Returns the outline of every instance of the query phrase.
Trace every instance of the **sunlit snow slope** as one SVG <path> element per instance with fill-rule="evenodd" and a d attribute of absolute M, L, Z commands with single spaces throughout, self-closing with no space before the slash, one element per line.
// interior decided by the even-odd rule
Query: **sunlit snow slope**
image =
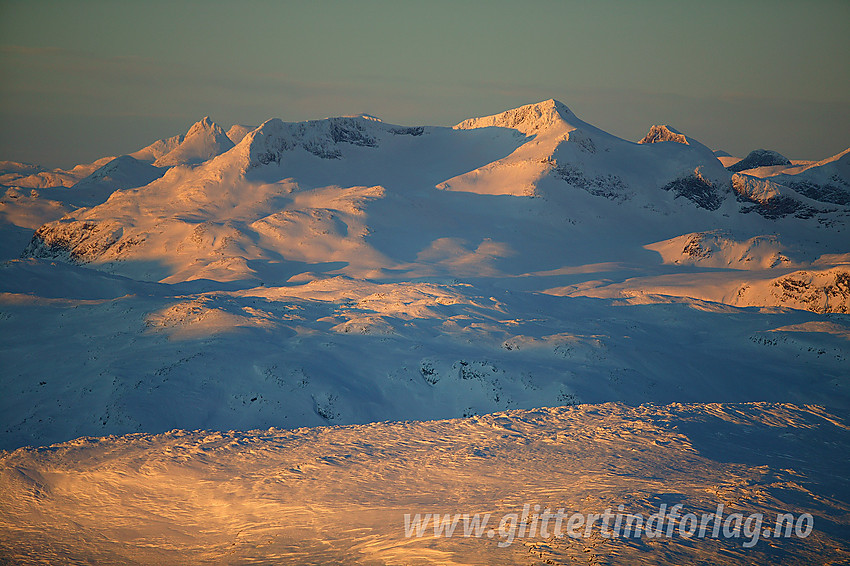
<path fill-rule="evenodd" d="M 247 432 L 173 432 L 97 439 L 85 438 L 47 448 L 24 449 L 0 455 L 0 559 L 22 564 L 212 564 L 481 565 L 598 564 L 633 565 L 844 564 L 850 551 L 850 501 L 846 471 L 850 439 L 848 413 L 809 406 L 757 403 L 627 407 L 613 404 L 515 411 L 448 421 L 383 423 L 286 431 L 275 429 Z M 556 538 L 552 520 L 544 537 L 538 524 L 524 532 L 502 520 L 513 513 L 515 526 L 525 507 L 587 515 L 618 509 L 645 517 L 680 504 L 680 514 L 713 515 L 721 507 L 721 517 L 762 515 L 761 529 L 748 522 L 731 537 L 682 537 L 674 520 L 674 537 L 602 537 L 599 524 L 586 536 Z M 806 536 L 773 537 L 777 514 L 811 515 L 813 528 Z M 451 537 L 428 522 L 421 530 L 406 530 L 404 516 L 460 518 Z M 462 515 L 489 515 L 481 531 L 465 536 Z"/>

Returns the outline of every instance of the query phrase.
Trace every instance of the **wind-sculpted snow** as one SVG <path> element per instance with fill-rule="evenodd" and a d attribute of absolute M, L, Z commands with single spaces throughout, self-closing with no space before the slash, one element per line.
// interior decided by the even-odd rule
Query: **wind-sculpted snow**
<path fill-rule="evenodd" d="M 670 565 L 693 564 L 839 564 L 850 550 L 850 496 L 846 476 L 850 423 L 847 411 L 789 403 L 626 405 L 610 403 L 503 412 L 454 420 L 382 423 L 289 430 L 277 428 L 240 432 L 174 430 L 164 433 L 81 439 L 48 447 L 0 453 L 0 560 L 11 563 L 184 564 L 553 564 Z M 738 513 L 743 524 L 712 535 L 713 523 L 699 535 L 687 536 L 687 517 L 665 519 L 659 531 L 626 532 L 613 518 L 618 512 L 648 518 L 660 511 L 672 513 L 675 505 L 680 516 L 719 516 L 733 526 Z M 777 515 L 810 520 L 811 528 L 774 532 Z M 585 524 L 540 520 L 546 511 L 596 522 L 586 536 Z M 608 510 L 612 515 L 605 531 L 599 516 Z M 480 528 L 464 528 L 477 513 Z M 448 521 L 436 529 L 431 520 L 435 515 Z"/>

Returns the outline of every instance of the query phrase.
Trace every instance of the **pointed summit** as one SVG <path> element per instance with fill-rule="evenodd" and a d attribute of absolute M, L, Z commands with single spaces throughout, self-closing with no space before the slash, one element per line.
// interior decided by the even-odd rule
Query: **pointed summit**
<path fill-rule="evenodd" d="M 186 135 L 187 138 L 193 135 L 203 132 L 213 131 L 217 126 L 211 119 L 209 116 L 205 116 L 204 118 L 192 125 Z"/>
<path fill-rule="evenodd" d="M 645 137 L 638 142 L 640 144 L 656 143 L 670 141 L 687 145 L 691 145 L 688 139 L 685 135 L 671 127 L 666 125 L 653 125 Z"/>
<path fill-rule="evenodd" d="M 160 166 L 189 165 L 201 163 L 234 147 L 233 143 L 220 126 L 206 116 L 192 126 L 177 146 L 157 159 L 153 165 Z"/>
<path fill-rule="evenodd" d="M 501 127 L 514 129 L 528 135 L 537 133 L 550 128 L 555 125 L 571 125 L 580 122 L 565 104 L 553 99 L 523 106 L 495 115 L 468 119 L 456 125 L 454 129 L 471 129 L 487 127 Z"/>
<path fill-rule="evenodd" d="M 656 144 L 664 142 L 672 142 L 677 144 L 686 145 L 700 153 L 706 161 L 713 164 L 717 156 L 712 150 L 697 140 L 683 133 L 668 125 L 653 125 L 645 136 L 637 143 L 643 145 L 652 144 Z"/>

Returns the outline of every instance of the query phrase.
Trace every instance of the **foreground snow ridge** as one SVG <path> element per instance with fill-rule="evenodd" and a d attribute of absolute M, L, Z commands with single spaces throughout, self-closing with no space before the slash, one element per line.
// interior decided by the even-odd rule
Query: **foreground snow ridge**
<path fill-rule="evenodd" d="M 77 440 L 44 448 L 0 453 L 0 558 L 13 563 L 184 564 L 319 564 L 638 564 L 735 563 L 820 564 L 842 559 L 850 548 L 850 492 L 844 475 L 850 442 L 850 413 L 783 403 L 649 405 L 636 407 L 612 403 L 504 412 L 463 419 L 244 432 L 182 431 Z M 541 517 L 546 508 L 589 518 L 609 510 L 647 517 L 664 509 L 662 528 L 673 536 L 614 536 L 614 529 L 573 530 L 577 536 L 554 536 L 554 519 L 543 534 Z M 689 516 L 718 515 L 725 519 L 716 536 L 690 536 Z M 492 516 L 490 527 L 470 527 L 467 537 L 452 517 L 475 514 Z M 790 536 L 772 536 L 775 517 L 792 514 Z M 421 524 L 425 515 L 441 517 L 438 529 Z M 765 517 L 757 536 L 753 528 L 755 516 Z"/>

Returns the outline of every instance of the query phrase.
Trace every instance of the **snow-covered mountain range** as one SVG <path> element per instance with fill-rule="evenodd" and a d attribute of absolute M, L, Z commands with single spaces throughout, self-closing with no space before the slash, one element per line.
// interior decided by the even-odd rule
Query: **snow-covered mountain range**
<path fill-rule="evenodd" d="M 183 134 L 158 141 L 134 153 L 59 172 L 3 161 L 0 225 L 5 263 L 0 268 L 0 355 L 3 359 L 2 447 L 49 443 L 82 435 L 192 428 L 244 428 L 362 422 L 387 419 L 455 417 L 498 410 L 580 402 L 795 401 L 847 405 L 850 274 L 850 150 L 816 163 L 778 160 L 774 153 L 756 152 L 743 161 L 722 156 L 670 126 L 655 126 L 637 143 L 615 137 L 581 120 L 565 104 L 550 100 L 445 127 L 392 125 L 366 115 L 291 123 L 272 118 L 258 127 L 221 127 L 206 117 Z"/>

